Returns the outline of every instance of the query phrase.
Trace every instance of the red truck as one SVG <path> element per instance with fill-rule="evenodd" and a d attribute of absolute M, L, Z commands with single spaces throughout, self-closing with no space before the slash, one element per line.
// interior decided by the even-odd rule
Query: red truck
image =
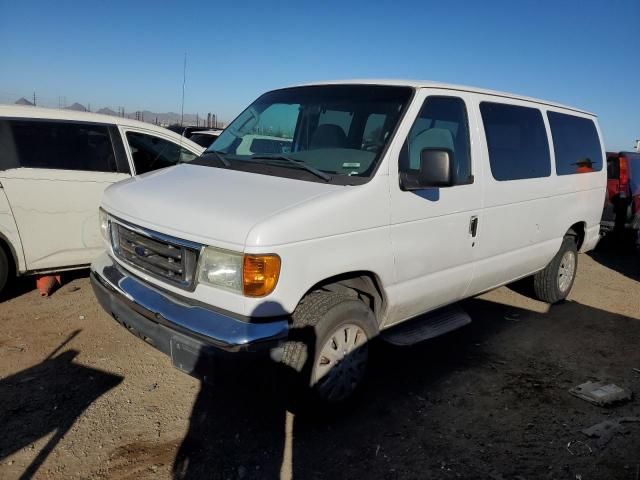
<path fill-rule="evenodd" d="M 613 231 L 621 234 L 627 229 L 634 230 L 636 241 L 640 243 L 640 153 L 634 152 L 607 152 L 607 195 L 601 225 L 603 232 Z"/>

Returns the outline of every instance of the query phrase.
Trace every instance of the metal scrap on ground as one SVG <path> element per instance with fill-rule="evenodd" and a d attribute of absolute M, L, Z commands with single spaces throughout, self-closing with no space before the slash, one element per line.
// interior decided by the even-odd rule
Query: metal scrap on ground
<path fill-rule="evenodd" d="M 594 382 L 588 381 L 569 390 L 569 392 L 573 395 L 589 402 L 600 406 L 604 406 L 619 402 L 630 400 L 632 395 L 631 391 L 622 388 L 614 384 L 606 384 L 599 382 Z"/>
<path fill-rule="evenodd" d="M 598 439 L 597 443 L 601 447 L 607 444 L 613 437 L 616 433 L 626 433 L 627 430 L 623 423 L 631 423 L 640 422 L 640 417 L 623 417 L 621 418 L 606 420 L 583 430 L 581 432 L 589 437 Z"/>

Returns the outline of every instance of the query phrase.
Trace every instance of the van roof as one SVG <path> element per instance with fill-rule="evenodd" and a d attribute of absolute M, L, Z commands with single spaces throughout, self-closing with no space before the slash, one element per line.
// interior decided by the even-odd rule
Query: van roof
<path fill-rule="evenodd" d="M 23 105 L 0 105 L 0 117 L 26 118 L 79 121 L 118 125 L 154 131 L 166 136 L 174 137 L 176 141 L 180 141 L 202 150 L 202 147 L 192 142 L 186 138 L 168 129 L 152 124 L 131 119 L 109 115 L 64 109 L 47 108 Z"/>
<path fill-rule="evenodd" d="M 565 109 L 585 114 L 596 117 L 595 114 L 584 110 L 554 102 L 503 92 L 455 84 L 443 83 L 428 81 L 413 80 L 393 79 L 349 79 L 347 80 L 339 80 L 309 83 L 295 86 L 339 85 L 374 85 L 405 86 L 415 88 L 435 88 L 469 92 L 520 100 Z"/>

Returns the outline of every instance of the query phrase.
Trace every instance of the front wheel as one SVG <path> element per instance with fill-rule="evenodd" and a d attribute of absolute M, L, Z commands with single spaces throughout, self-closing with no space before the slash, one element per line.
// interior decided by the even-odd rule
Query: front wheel
<path fill-rule="evenodd" d="M 0 294 L 1 294 L 6 285 L 8 281 L 10 269 L 9 266 L 9 262 L 6 254 L 1 245 L 0 247 Z"/>
<path fill-rule="evenodd" d="M 314 399 L 326 404 L 338 404 L 347 400 L 358 391 L 364 380 L 368 358 L 368 343 L 376 333 L 374 313 L 361 300 L 333 292 L 317 291 L 309 294 L 303 299 L 293 315 L 293 323 L 289 340 L 285 346 L 282 362 L 297 378 L 297 386 L 308 390 Z"/>
<path fill-rule="evenodd" d="M 549 303 L 557 303 L 565 299 L 570 292 L 574 282 L 578 264 L 577 255 L 577 247 L 574 237 L 566 236 L 563 240 L 560 249 L 549 264 L 545 268 L 534 275 L 534 288 L 535 296 L 540 300 Z"/>

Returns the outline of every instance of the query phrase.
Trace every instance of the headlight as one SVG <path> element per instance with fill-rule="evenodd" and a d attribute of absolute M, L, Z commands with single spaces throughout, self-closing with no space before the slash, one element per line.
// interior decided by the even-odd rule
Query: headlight
<path fill-rule="evenodd" d="M 200 262 L 199 281 L 214 286 L 242 293 L 242 254 L 210 247 L 206 247 L 203 251 Z"/>
<path fill-rule="evenodd" d="M 240 293 L 250 297 L 259 297 L 266 296 L 274 290 L 279 277 L 281 261 L 279 257 L 273 254 L 261 255 L 247 255 L 206 246 L 201 256 L 199 276 L 199 282 Z"/>
<path fill-rule="evenodd" d="M 109 242 L 109 218 L 107 213 L 101 208 L 99 208 L 99 221 L 100 231 L 103 238 L 106 242 Z"/>

